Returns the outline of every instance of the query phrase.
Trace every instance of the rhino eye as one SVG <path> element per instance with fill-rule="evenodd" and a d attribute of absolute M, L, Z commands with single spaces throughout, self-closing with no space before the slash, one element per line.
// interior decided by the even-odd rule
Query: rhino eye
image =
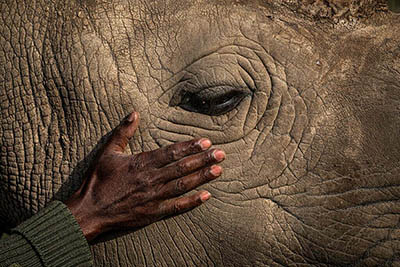
<path fill-rule="evenodd" d="M 196 93 L 185 91 L 182 92 L 180 103 L 176 105 L 187 111 L 199 113 L 207 115 L 215 116 L 222 115 L 231 111 L 247 96 L 250 94 L 236 90 L 232 90 L 219 95 L 209 95 L 205 94 L 201 91 Z"/>

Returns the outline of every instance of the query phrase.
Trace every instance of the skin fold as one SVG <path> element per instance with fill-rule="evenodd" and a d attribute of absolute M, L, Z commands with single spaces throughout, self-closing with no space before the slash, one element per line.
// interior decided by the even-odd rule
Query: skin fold
<path fill-rule="evenodd" d="M 221 177 L 203 185 L 190 194 L 200 196 L 204 189 L 213 196 L 205 205 L 178 216 L 165 219 L 132 231 L 117 232 L 113 229 L 95 239 L 91 247 L 96 266 L 396 266 L 400 264 L 400 233 L 399 229 L 400 165 L 400 48 L 400 17 L 383 8 L 380 1 L 360 1 L 360 5 L 348 5 L 343 1 L 314 1 L 308 6 L 299 6 L 297 1 L 156 1 L 137 0 L 49 2 L 39 1 L 5 1 L 1 2 L 0 51 L 0 224 L 5 230 L 29 217 L 53 199 L 68 200 L 73 211 L 78 197 L 74 192 L 83 192 L 92 171 L 96 157 L 125 116 L 134 110 L 140 114 L 140 124 L 127 145 L 124 157 L 146 153 L 177 143 L 205 137 L 226 153 L 226 160 L 220 164 L 224 171 Z M 106 220 L 92 227 L 95 237 L 106 224 Z M 202 104 L 212 107 L 212 113 L 202 110 Z M 98 189 L 104 195 L 107 189 Z"/>

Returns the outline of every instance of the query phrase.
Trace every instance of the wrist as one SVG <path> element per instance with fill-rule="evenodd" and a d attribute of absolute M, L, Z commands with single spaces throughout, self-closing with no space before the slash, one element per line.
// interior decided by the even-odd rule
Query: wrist
<path fill-rule="evenodd" d="M 104 227 L 100 220 L 92 213 L 93 209 L 91 209 L 80 199 L 73 196 L 64 203 L 68 208 L 78 223 L 85 237 L 88 242 L 92 240 L 103 232 Z"/>

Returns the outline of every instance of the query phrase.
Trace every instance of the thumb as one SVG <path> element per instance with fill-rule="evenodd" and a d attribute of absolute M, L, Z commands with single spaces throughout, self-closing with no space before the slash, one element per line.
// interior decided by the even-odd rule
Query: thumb
<path fill-rule="evenodd" d="M 138 126 L 139 122 L 139 112 L 132 112 L 126 117 L 114 131 L 105 146 L 105 152 L 120 152 L 120 153 L 124 152 L 129 140 L 132 138 Z"/>

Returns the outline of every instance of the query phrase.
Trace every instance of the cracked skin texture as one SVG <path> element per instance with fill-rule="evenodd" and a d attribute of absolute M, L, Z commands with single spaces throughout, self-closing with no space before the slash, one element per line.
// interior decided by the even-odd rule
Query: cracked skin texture
<path fill-rule="evenodd" d="M 223 177 L 203 187 L 214 195 L 207 204 L 189 213 L 163 221 L 130 233 L 113 233 L 101 238 L 91 247 L 96 266 L 349 266 L 398 266 L 400 262 L 400 138 L 400 48 L 399 17 L 385 11 L 377 11 L 369 17 L 337 23 L 329 18 L 315 18 L 296 12 L 283 1 L 159 1 L 68 1 L 56 5 L 38 1 L 3 1 L 0 5 L 0 120 L 0 224 L 4 230 L 26 219 L 54 198 L 64 200 L 79 187 L 84 172 L 101 138 L 109 133 L 129 111 L 135 110 L 141 113 L 141 125 L 129 149 L 131 153 L 152 150 L 164 145 L 197 137 L 208 137 L 227 153 Z M 249 93 L 236 108 L 225 114 L 213 116 L 190 112 L 171 104 L 182 90 L 198 91 L 203 88 L 211 97 L 233 89 Z"/>

